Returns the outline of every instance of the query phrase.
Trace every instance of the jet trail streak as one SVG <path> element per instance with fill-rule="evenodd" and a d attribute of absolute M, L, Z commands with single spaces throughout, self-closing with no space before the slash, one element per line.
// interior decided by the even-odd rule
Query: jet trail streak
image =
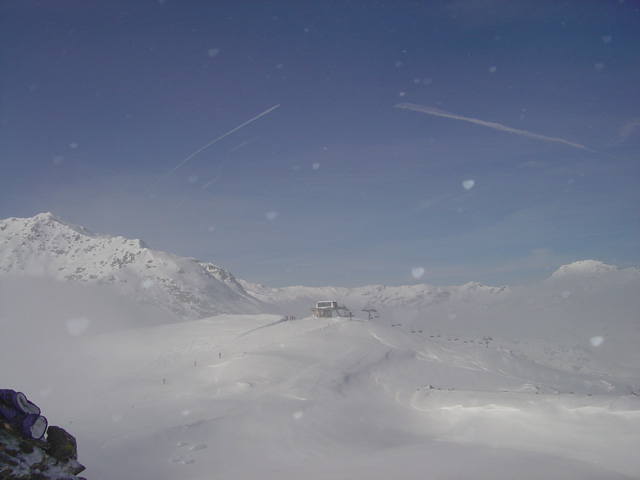
<path fill-rule="evenodd" d="M 395 108 L 407 109 L 445 118 L 463 121 L 514 134 L 544 141 L 561 143 L 569 146 L 594 153 L 599 153 L 583 145 L 556 137 L 551 137 L 509 127 L 501 124 L 459 115 L 436 109 L 431 107 L 408 103 L 400 103 L 395 105 Z"/>
<path fill-rule="evenodd" d="M 146 193 L 147 193 L 165 180 L 181 167 L 189 160 L 210 146 L 214 144 L 229 135 L 233 133 L 256 120 L 274 110 L 280 106 L 280 104 L 277 104 L 249 120 L 227 132 L 213 140 L 207 144 L 200 148 L 180 162 L 179 164 L 152 186 L 147 189 Z"/>

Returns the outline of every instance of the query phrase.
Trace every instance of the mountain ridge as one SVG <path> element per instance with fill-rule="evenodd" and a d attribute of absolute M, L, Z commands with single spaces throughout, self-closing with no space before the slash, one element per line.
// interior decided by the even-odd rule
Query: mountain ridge
<path fill-rule="evenodd" d="M 278 313 L 308 314 L 317 300 L 334 300 L 346 303 L 352 309 L 388 308 L 423 309 L 445 306 L 450 303 L 476 305 L 481 310 L 509 301 L 521 287 L 502 286 L 497 287 L 471 282 L 458 286 L 438 286 L 423 284 L 396 286 L 372 285 L 352 288 L 344 287 L 311 287 L 297 286 L 272 288 L 238 279 L 230 272 L 216 265 L 193 258 L 182 257 L 150 248 L 143 240 L 94 233 L 81 226 L 71 224 L 50 213 L 42 213 L 32 217 L 0 220 L 0 275 L 21 274 L 99 285 L 109 285 L 142 303 L 159 306 L 183 319 L 196 319 L 227 313 L 243 314 Z M 624 280 L 640 278 L 640 268 L 622 269 L 594 260 L 585 260 L 559 267 L 544 283 L 551 285 L 553 290 L 561 291 L 563 282 L 570 280 L 575 288 L 576 279 L 593 283 L 593 279 L 604 275 Z"/>
<path fill-rule="evenodd" d="M 189 318 L 200 318 L 227 312 L 232 313 L 259 313 L 263 306 L 246 292 L 231 273 L 215 265 L 192 258 L 185 258 L 149 248 L 143 241 L 116 236 L 97 234 L 64 221 L 49 212 L 29 218 L 11 218 L 0 221 L 0 272 L 23 274 L 91 284 L 110 284 L 123 293 L 138 296 L 143 302 L 160 304 L 177 315 Z"/>

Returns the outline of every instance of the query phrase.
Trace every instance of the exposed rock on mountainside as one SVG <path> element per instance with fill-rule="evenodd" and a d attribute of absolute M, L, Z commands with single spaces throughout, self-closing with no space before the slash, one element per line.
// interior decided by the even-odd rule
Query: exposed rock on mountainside
<path fill-rule="evenodd" d="M 184 318 L 199 318 L 224 313 L 257 313 L 264 310 L 261 302 L 251 296 L 235 278 L 232 274 L 214 265 L 191 258 L 184 258 L 151 249 L 142 241 L 92 233 L 82 227 L 71 225 L 48 212 L 31 218 L 12 218 L 0 221 L 0 272 L 16 274 L 26 274 L 92 284 L 109 284 L 143 302 L 160 306 Z"/>
<path fill-rule="evenodd" d="M 78 462 L 76 439 L 60 427 L 51 426 L 48 428 L 46 440 L 36 440 L 26 437 L 13 426 L 6 422 L 0 420 L 0 480 L 82 480 L 77 475 L 84 471 L 85 467 Z"/>

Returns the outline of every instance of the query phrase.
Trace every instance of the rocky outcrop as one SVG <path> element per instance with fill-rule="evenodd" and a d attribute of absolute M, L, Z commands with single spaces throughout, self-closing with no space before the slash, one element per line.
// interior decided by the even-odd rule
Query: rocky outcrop
<path fill-rule="evenodd" d="M 0 480 L 85 480 L 77 475 L 86 469 L 77 460 L 77 445 L 74 437 L 60 427 L 49 426 L 45 440 L 35 440 L 24 435 L 13 425 L 0 419 Z"/>

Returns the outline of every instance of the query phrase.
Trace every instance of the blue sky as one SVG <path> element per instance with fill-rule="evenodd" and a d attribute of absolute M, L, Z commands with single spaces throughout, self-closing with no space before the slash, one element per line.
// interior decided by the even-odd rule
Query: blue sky
<path fill-rule="evenodd" d="M 213 262 L 243 279 L 271 286 L 356 286 L 372 284 L 524 284 L 544 278 L 560 265 L 583 259 L 595 259 L 623 267 L 640 266 L 640 3 L 631 0 L 567 1 L 468 0 L 415 2 L 353 1 L 59 1 L 7 0 L 0 7 L 0 218 L 31 216 L 48 211 L 96 232 L 142 239 L 154 248 Z M 394 108 L 400 103 L 440 110 L 455 116 L 440 116 L 417 109 Z"/>

